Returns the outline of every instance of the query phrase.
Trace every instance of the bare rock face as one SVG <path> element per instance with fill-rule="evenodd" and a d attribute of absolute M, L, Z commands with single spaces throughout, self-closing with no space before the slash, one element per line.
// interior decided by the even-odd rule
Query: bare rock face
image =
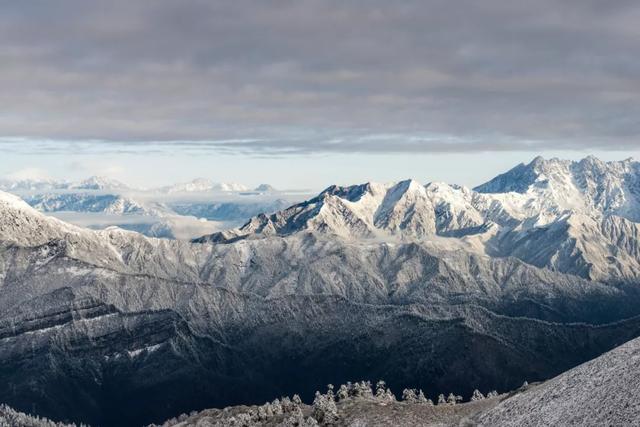
<path fill-rule="evenodd" d="M 316 197 L 270 215 L 258 215 L 242 227 L 188 242 L 149 238 L 119 229 L 96 231 L 76 227 L 42 215 L 17 198 L 0 192 L 0 380 L 11 386 L 0 388 L 0 401 L 30 412 L 35 402 L 39 413 L 55 419 L 124 426 L 155 422 L 195 409 L 262 402 L 284 394 L 300 393 L 307 399 L 326 384 L 352 380 L 385 378 L 392 389 L 419 388 L 470 395 L 474 388 L 512 390 L 526 380 L 545 380 L 640 335 L 640 294 L 636 285 L 640 267 L 635 204 L 635 163 L 568 162 L 536 160 L 477 190 L 437 183 L 424 186 L 414 181 L 329 188 Z"/>

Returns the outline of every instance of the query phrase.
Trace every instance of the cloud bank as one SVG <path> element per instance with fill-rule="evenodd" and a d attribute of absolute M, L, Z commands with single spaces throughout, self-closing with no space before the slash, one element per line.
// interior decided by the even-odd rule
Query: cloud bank
<path fill-rule="evenodd" d="M 563 149 L 632 149 L 640 147 L 640 3 L 627 0 L 612 2 L 594 0 L 518 2 L 502 0 L 340 1 L 301 0 L 295 1 L 119 1 L 45 0 L 25 2 L 0 1 L 0 84 L 0 133 L 5 147 L 15 147 L 18 140 L 29 150 L 56 150 L 60 141 L 90 150 L 172 149 L 195 150 L 209 149 L 263 155 L 318 152 L 452 152 Z"/>

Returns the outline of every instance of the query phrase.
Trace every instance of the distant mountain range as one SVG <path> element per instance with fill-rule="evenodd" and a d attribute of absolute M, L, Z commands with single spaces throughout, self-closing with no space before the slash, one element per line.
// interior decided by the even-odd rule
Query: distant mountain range
<path fill-rule="evenodd" d="M 351 380 L 384 378 L 395 392 L 407 387 L 469 396 L 474 389 L 508 391 L 524 382 L 548 379 L 640 335 L 640 293 L 636 282 L 640 269 L 638 188 L 639 164 L 633 161 L 603 162 L 591 157 L 578 162 L 537 159 L 474 189 L 438 183 L 424 185 L 410 180 L 392 184 L 371 183 L 347 187 L 331 186 L 317 196 L 269 214 L 258 214 L 239 227 L 186 241 L 155 239 L 119 229 L 87 230 L 44 215 L 14 196 L 0 192 L 0 379 L 11 387 L 0 388 L 0 400 L 22 411 L 37 405 L 38 413 L 56 419 L 126 426 L 160 421 L 194 409 L 260 402 L 297 392 L 306 400 L 328 383 L 339 384 Z"/>
<path fill-rule="evenodd" d="M 44 180 L 0 180 L 0 189 L 19 195 L 28 203 L 39 211 L 52 214 L 62 219 L 81 225 L 99 229 L 114 226 L 143 233 L 151 237 L 174 238 L 189 238 L 219 229 L 241 224 L 253 216 L 263 212 L 271 213 L 290 205 L 291 196 L 264 183 L 253 190 L 239 184 L 218 183 L 204 179 L 197 179 L 187 183 L 147 190 L 135 189 L 115 180 L 95 176 L 79 182 Z"/>
<path fill-rule="evenodd" d="M 94 176 L 78 182 L 72 182 L 63 180 L 43 179 L 18 179 L 0 178 L 0 190 L 10 192 L 16 192 L 66 190 L 116 190 L 120 191 L 133 190 L 142 190 L 137 188 L 129 186 L 117 180 L 101 176 Z M 261 192 L 276 192 L 277 190 L 269 184 L 261 184 L 253 190 L 243 184 L 233 183 L 221 183 L 203 178 L 198 178 L 191 181 L 158 188 L 145 190 L 150 191 L 170 193 L 211 192 L 244 192 L 248 191 Z"/>

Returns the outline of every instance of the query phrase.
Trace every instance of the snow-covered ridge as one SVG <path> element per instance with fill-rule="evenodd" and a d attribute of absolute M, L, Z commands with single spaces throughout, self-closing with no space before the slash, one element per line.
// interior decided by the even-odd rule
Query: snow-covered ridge
<path fill-rule="evenodd" d="M 24 179 L 20 180 L 6 179 L 0 179 L 0 190 L 12 192 L 15 191 L 22 192 L 65 190 L 127 190 L 131 188 L 119 181 L 109 178 L 101 176 L 93 176 L 78 182 L 71 182 L 63 180 L 43 179 L 39 180 L 35 179 Z"/>
<path fill-rule="evenodd" d="M 249 190 L 249 188 L 241 184 L 233 183 L 218 183 L 208 179 L 202 178 L 198 178 L 189 182 L 176 184 L 166 187 L 161 188 L 160 191 L 168 193 L 199 192 L 217 191 L 228 192 L 236 192 Z"/>
<path fill-rule="evenodd" d="M 521 194 L 531 199 L 545 199 L 543 206 L 586 212 L 596 211 L 601 213 L 621 216 L 636 222 L 640 221 L 640 164 L 630 159 L 619 161 L 605 162 L 591 156 L 579 161 L 571 161 L 556 159 L 546 160 L 539 156 L 527 165 L 521 164 L 474 189 L 481 193 L 506 193 L 513 192 Z"/>
<path fill-rule="evenodd" d="M 640 224 L 640 166 L 634 161 L 604 162 L 592 157 L 578 162 L 537 158 L 527 165 L 520 165 L 474 190 L 444 183 L 429 183 L 425 185 L 409 180 L 391 184 L 369 183 L 347 187 L 331 186 L 316 197 L 270 215 L 258 215 L 239 228 L 203 237 L 197 242 L 231 242 L 239 240 L 291 235 L 300 232 L 318 232 L 346 239 L 419 240 L 432 240 L 438 237 L 450 238 L 451 247 L 460 243 L 469 250 L 493 257 L 514 256 L 530 264 L 597 280 L 634 280 L 640 276 Z"/>
<path fill-rule="evenodd" d="M 156 188 L 142 189 L 130 186 L 118 180 L 103 176 L 93 176 L 86 179 L 75 182 L 65 180 L 45 179 L 20 179 L 0 178 L 0 191 L 27 193 L 69 190 L 112 191 L 129 192 L 134 190 L 138 192 L 143 191 L 166 193 L 170 194 L 181 193 L 215 192 L 230 193 L 248 192 L 265 193 L 273 193 L 279 191 L 269 184 L 263 183 L 253 189 L 243 184 L 231 182 L 218 182 L 205 178 L 197 178 L 190 181 Z"/>

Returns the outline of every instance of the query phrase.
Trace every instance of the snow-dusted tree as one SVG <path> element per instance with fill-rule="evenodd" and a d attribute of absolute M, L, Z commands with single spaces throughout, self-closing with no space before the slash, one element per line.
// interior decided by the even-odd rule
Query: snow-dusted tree
<path fill-rule="evenodd" d="M 315 418 L 311 417 L 307 417 L 303 424 L 300 425 L 300 427 L 318 427 L 318 423 Z"/>
<path fill-rule="evenodd" d="M 295 405 L 288 396 L 286 396 L 281 398 L 281 406 L 284 413 L 288 413 L 292 411 Z"/>
<path fill-rule="evenodd" d="M 231 424 L 235 427 L 250 427 L 255 425 L 251 419 L 251 417 L 246 413 L 242 413 L 235 416 L 235 424 Z"/>
<path fill-rule="evenodd" d="M 274 415 L 272 406 L 270 403 L 266 403 L 262 406 L 264 406 L 266 414 L 268 418 L 272 417 Z"/>
<path fill-rule="evenodd" d="M 262 405 L 257 408 L 257 412 L 256 416 L 257 420 L 262 421 L 263 421 L 267 420 L 268 416 L 265 408 L 264 405 Z"/>
<path fill-rule="evenodd" d="M 313 417 L 307 417 L 300 426 L 301 427 L 318 427 L 319 424 L 318 423 Z"/>
<path fill-rule="evenodd" d="M 347 399 L 349 396 L 349 390 L 347 385 L 343 384 L 342 384 L 339 389 L 337 393 L 337 396 L 338 400 L 342 400 L 340 401 Z"/>
<path fill-rule="evenodd" d="M 296 405 L 301 405 L 302 403 L 302 401 L 299 395 L 298 394 L 294 394 L 292 398 L 292 402 Z"/>
<path fill-rule="evenodd" d="M 250 408 L 247 413 L 253 421 L 258 420 L 258 412 L 256 409 L 252 408 Z"/>
<path fill-rule="evenodd" d="M 422 390 L 419 390 L 419 392 L 417 398 L 418 403 L 423 404 L 429 405 L 433 405 L 433 402 L 429 399 L 426 396 Z"/>
<path fill-rule="evenodd" d="M 402 400 L 409 403 L 416 403 L 418 398 L 418 396 L 415 389 L 404 389 L 402 395 Z"/>
<path fill-rule="evenodd" d="M 373 395 L 371 383 L 368 381 L 360 381 L 362 382 L 357 382 L 353 385 L 352 394 L 355 397 L 372 397 Z"/>
<path fill-rule="evenodd" d="M 43 417 L 29 415 L 15 410 L 3 404 L 0 404 L 0 427 L 18 427 L 16 426 L 25 427 L 76 427 L 76 424 L 71 425 L 55 422 Z M 80 427 L 88 427 L 81 423 Z M 176 418 L 172 419 L 177 422 Z"/>
<path fill-rule="evenodd" d="M 470 401 L 477 401 L 485 399 L 485 396 L 477 389 L 475 389 L 470 399 Z"/>
<path fill-rule="evenodd" d="M 386 393 L 386 400 L 390 402 L 392 402 L 396 401 L 396 397 L 393 393 L 389 388 L 387 388 Z"/>
<path fill-rule="evenodd" d="M 211 418 L 207 417 L 203 418 L 197 420 L 195 427 L 215 427 L 217 423 Z M 255 424 L 249 418 L 249 423 L 246 424 L 249 426 L 254 426 Z"/>
<path fill-rule="evenodd" d="M 303 412 L 299 406 L 295 406 L 295 407 L 288 417 L 286 417 L 280 425 L 283 427 L 297 427 L 302 426 L 305 421 Z"/>
<path fill-rule="evenodd" d="M 525 380 L 522 385 L 521 387 L 525 388 L 529 386 L 529 385 L 528 381 Z"/>
<path fill-rule="evenodd" d="M 385 397 L 386 391 L 386 382 L 382 380 L 379 380 L 376 384 L 375 396 L 380 399 Z"/>
<path fill-rule="evenodd" d="M 271 404 L 271 408 L 274 415 L 282 415 L 284 411 L 281 403 L 279 399 L 276 398 Z"/>
<path fill-rule="evenodd" d="M 438 400 L 437 404 L 439 405 L 446 404 L 447 402 L 445 398 L 444 394 L 439 394 L 438 399 Z"/>
<path fill-rule="evenodd" d="M 320 423 L 328 424 L 330 425 L 335 423 L 338 419 L 338 411 L 335 402 L 326 395 L 316 392 L 315 398 L 313 404 L 313 417 Z"/>
<path fill-rule="evenodd" d="M 327 397 L 331 399 L 331 400 L 335 400 L 334 390 L 334 386 L 332 384 L 328 384 L 327 387 L 327 394 L 326 392 Z"/>
<path fill-rule="evenodd" d="M 486 397 L 489 398 L 497 397 L 498 395 L 497 391 L 493 390 L 489 392 Z"/>

